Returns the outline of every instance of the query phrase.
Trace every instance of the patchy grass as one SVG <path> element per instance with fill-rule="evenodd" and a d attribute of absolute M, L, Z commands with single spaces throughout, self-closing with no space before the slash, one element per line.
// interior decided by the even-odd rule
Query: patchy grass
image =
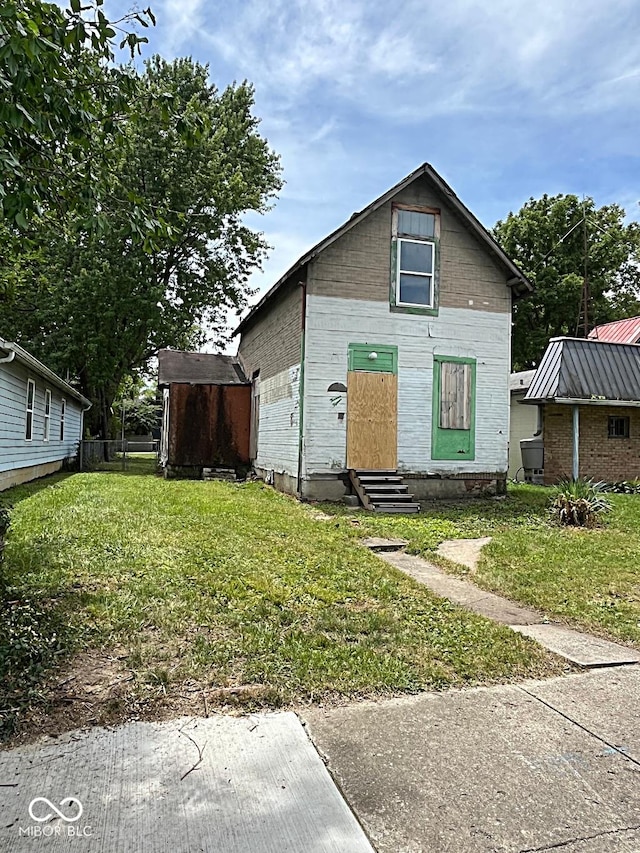
<path fill-rule="evenodd" d="M 205 704 L 226 703 L 229 697 L 242 707 L 269 706 L 342 697 L 372 696 L 558 672 L 558 664 L 530 641 L 436 597 L 359 546 L 359 531 L 346 516 L 333 521 L 314 520 L 310 509 L 261 485 L 164 480 L 141 473 L 137 471 L 79 474 L 13 490 L 2 497 L 14 503 L 4 566 L 4 597 L 36 619 L 25 618 L 24 631 L 34 630 L 32 650 L 14 647 L 3 629 L 4 657 L 0 657 L 0 679 L 5 723 L 18 718 L 5 712 L 41 695 L 44 673 L 67 657 L 95 650 L 109 679 L 121 688 L 112 703 L 121 713 L 127 702 L 169 701 L 177 696 L 205 690 Z M 80 667 L 61 680 L 75 685 L 67 704 L 77 697 Z M 85 702 L 92 707 L 90 720 L 105 721 L 92 699 Z M 83 668 L 96 666 L 91 657 Z"/>
<path fill-rule="evenodd" d="M 593 529 L 568 529 L 550 522 L 549 503 L 552 489 L 520 485 L 511 487 L 506 500 L 484 499 L 454 504 L 434 504 L 416 516 L 375 515 L 362 512 L 348 514 L 343 508 L 323 506 L 324 511 L 336 513 L 339 523 L 356 529 L 359 535 L 399 536 L 408 540 L 410 552 L 421 554 L 458 573 L 466 573 L 466 569 L 438 559 L 434 552 L 440 542 L 447 539 L 493 536 L 492 542 L 485 547 L 472 581 L 480 586 L 541 610 L 567 623 L 640 647 L 640 495 L 607 495 L 614 507 L 600 526 Z"/>

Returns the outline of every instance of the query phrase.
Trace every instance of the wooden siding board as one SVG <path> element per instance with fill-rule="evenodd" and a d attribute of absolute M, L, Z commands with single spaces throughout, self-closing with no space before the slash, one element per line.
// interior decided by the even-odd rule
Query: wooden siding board
<path fill-rule="evenodd" d="M 5 471 L 55 462 L 76 456 L 81 429 L 82 413 L 80 405 L 72 398 L 66 398 L 65 438 L 60 442 L 59 433 L 62 392 L 36 373 L 14 361 L 0 365 L 0 471 Z M 34 406 L 33 439 L 27 442 L 25 438 L 27 378 L 32 378 L 36 384 Z M 50 441 L 44 441 L 45 389 L 50 389 L 52 396 Z"/>
<path fill-rule="evenodd" d="M 297 364 L 267 379 L 260 378 L 260 403 L 256 466 L 282 474 L 297 476 L 298 470 L 299 436 L 299 401 L 300 365 L 299 360 Z"/>
<path fill-rule="evenodd" d="M 346 467 L 346 422 L 338 419 L 339 413 L 346 410 L 346 395 L 335 407 L 326 388 L 333 382 L 346 383 L 348 344 L 352 342 L 398 345 L 398 465 L 401 470 L 418 473 L 506 472 L 508 439 L 510 314 L 479 312 L 461 309 L 442 309 L 438 318 L 390 313 L 384 303 L 362 300 L 345 303 L 343 299 L 309 295 L 308 300 L 305 379 L 304 475 L 335 472 Z M 431 427 L 433 354 L 476 358 L 476 447 L 474 460 L 431 460 Z"/>

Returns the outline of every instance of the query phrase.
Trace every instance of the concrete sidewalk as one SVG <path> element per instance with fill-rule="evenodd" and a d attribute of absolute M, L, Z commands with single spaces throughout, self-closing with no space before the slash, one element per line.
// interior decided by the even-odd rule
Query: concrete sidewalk
<path fill-rule="evenodd" d="M 328 710 L 314 709 L 304 713 L 311 736 L 379 853 L 539 853 L 559 850 L 563 853 L 634 853 L 640 851 L 640 670 L 638 666 L 592 671 L 559 679 L 418 696 L 380 702 L 367 702 Z"/>
<path fill-rule="evenodd" d="M 68 734 L 46 744 L 23 747 L 0 753 L 0 851 L 8 853 L 79 851 L 95 853 L 197 853 L 372 853 L 371 845 L 331 779 L 296 715 L 291 712 L 238 718 L 220 716 L 195 720 L 179 720 L 168 723 L 131 723 L 113 730 L 93 729 Z"/>

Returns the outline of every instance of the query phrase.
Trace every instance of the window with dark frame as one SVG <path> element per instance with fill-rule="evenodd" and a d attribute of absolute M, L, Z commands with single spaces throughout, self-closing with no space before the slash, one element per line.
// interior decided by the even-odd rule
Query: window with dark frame
<path fill-rule="evenodd" d="M 627 416 L 609 416 L 608 421 L 608 438 L 630 438 L 630 418 Z"/>

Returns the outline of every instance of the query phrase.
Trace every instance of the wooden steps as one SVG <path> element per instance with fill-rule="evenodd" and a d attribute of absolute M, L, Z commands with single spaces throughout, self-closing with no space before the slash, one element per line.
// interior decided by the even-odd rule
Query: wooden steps
<path fill-rule="evenodd" d="M 419 512 L 420 506 L 408 492 L 408 486 L 403 483 L 401 478 L 394 469 L 377 470 L 349 469 L 350 480 L 356 493 L 365 509 L 376 512 L 397 513 L 414 513 Z"/>

